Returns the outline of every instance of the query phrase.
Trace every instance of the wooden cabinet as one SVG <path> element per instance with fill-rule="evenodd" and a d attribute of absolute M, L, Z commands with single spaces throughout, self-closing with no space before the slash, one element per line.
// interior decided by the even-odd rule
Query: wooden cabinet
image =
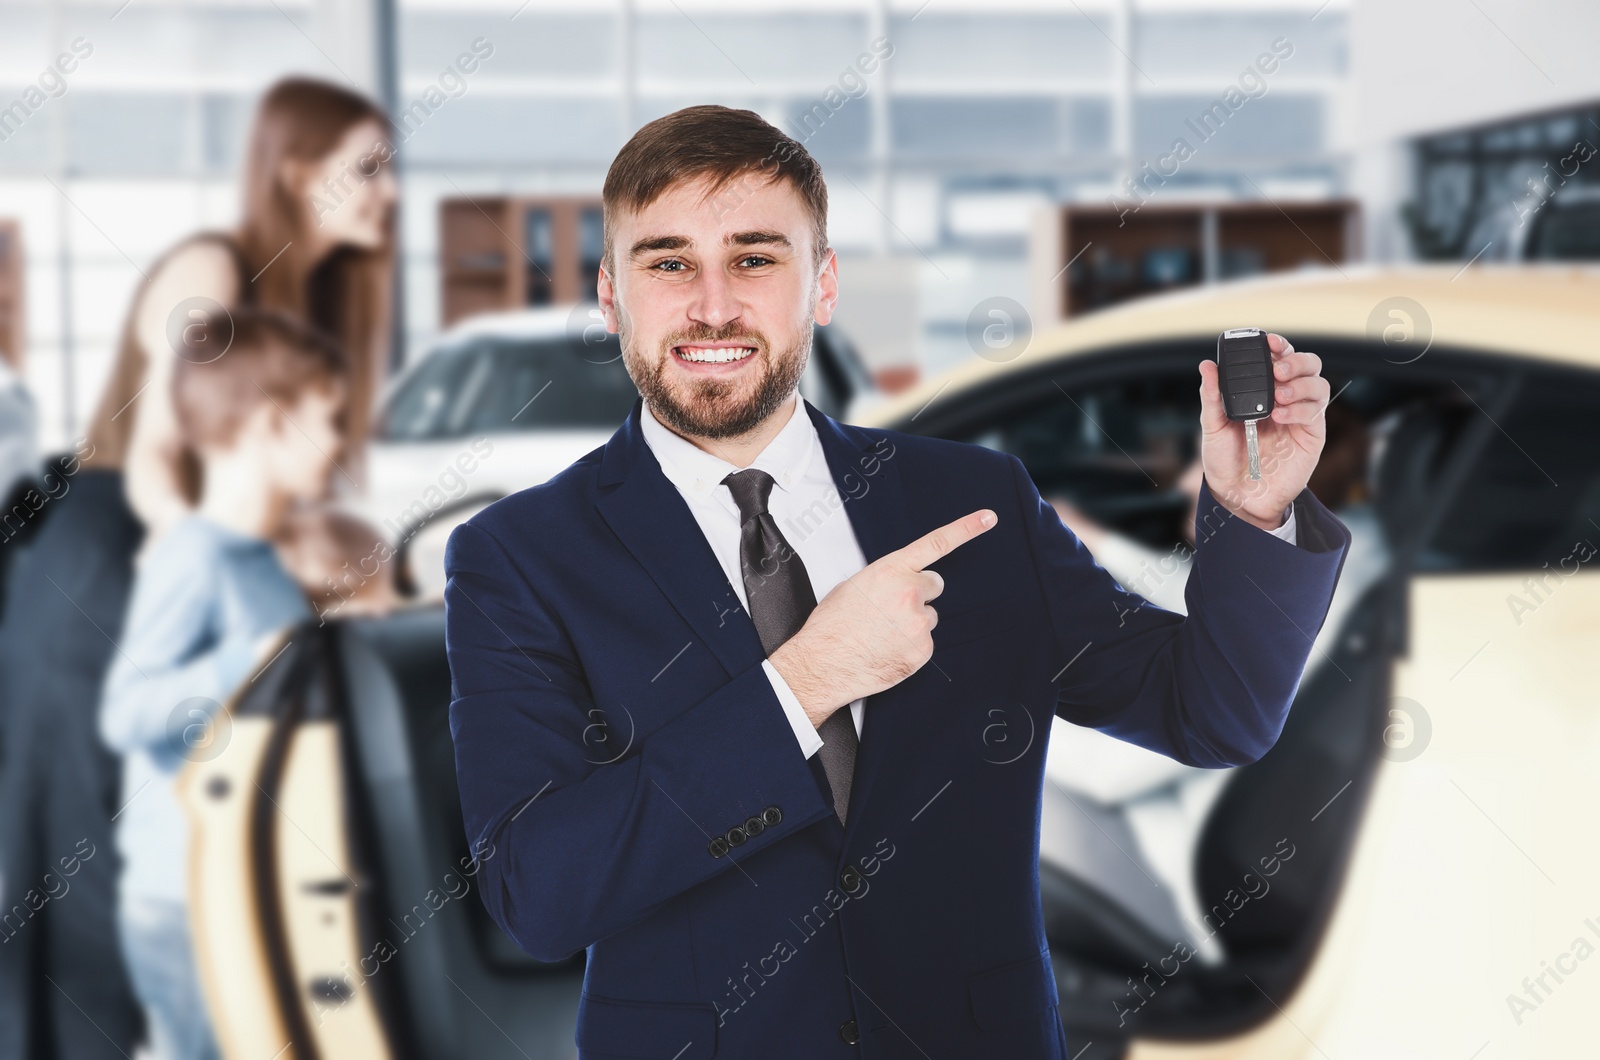
<path fill-rule="evenodd" d="M 1057 320 L 1159 291 L 1308 266 L 1341 265 L 1357 257 L 1358 209 L 1352 201 L 1334 200 L 1325 202 L 1273 204 L 1269 202 L 1148 205 L 1135 209 L 1075 204 L 1044 212 L 1035 225 L 1033 268 L 1040 286 L 1036 291 L 1037 310 L 1049 320 Z"/>
<path fill-rule="evenodd" d="M 584 197 L 479 197 L 442 199 L 440 206 L 441 304 L 444 327 L 475 313 L 594 300 L 602 247 L 602 220 L 600 199 Z"/>

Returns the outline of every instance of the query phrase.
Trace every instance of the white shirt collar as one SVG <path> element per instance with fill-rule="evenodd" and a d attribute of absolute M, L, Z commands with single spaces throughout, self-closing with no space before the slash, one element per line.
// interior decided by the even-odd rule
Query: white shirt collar
<path fill-rule="evenodd" d="M 702 499 L 712 496 L 727 475 L 741 469 L 727 460 L 707 452 L 669 429 L 654 416 L 647 403 L 641 403 L 641 431 L 667 478 L 684 494 Z M 815 428 L 798 392 L 794 394 L 790 416 L 786 423 L 749 466 L 761 469 L 771 475 L 778 488 L 788 491 L 797 486 L 806 472 L 820 443 Z M 724 486 L 723 491 L 731 503 L 731 494 Z"/>

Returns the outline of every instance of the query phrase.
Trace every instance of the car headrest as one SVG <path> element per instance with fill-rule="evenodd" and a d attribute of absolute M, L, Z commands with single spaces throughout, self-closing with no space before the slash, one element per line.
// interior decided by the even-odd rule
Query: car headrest
<path fill-rule="evenodd" d="M 1371 480 L 1376 512 L 1387 540 L 1398 552 L 1423 525 L 1434 482 L 1447 448 L 1447 442 L 1461 422 L 1462 409 L 1431 402 L 1408 406 L 1391 415 L 1376 432 Z"/>

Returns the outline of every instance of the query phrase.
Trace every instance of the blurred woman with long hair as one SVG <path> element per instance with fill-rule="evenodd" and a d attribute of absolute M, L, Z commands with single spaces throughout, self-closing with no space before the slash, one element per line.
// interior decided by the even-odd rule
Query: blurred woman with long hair
<path fill-rule="evenodd" d="M 119 962 L 104 960 L 106 940 L 116 938 L 117 863 L 109 822 L 127 800 L 119 789 L 119 765 L 99 742 L 96 720 L 101 685 L 121 627 L 138 547 L 183 517 L 200 493 L 198 462 L 180 441 L 169 387 L 177 357 L 208 360 L 225 352 L 230 307 L 251 304 L 291 313 L 336 338 L 347 353 L 345 444 L 337 458 L 344 490 L 357 489 L 363 473 L 361 452 L 388 352 L 396 190 L 386 116 L 374 102 L 334 84 L 290 77 L 267 90 L 255 114 L 243 171 L 241 220 L 235 228 L 189 236 L 158 258 L 135 290 L 109 378 L 88 431 L 69 455 L 54 462 L 64 484 L 38 511 L 8 583 L 0 627 L 0 670 L 9 693 L 0 720 L 0 858 L 7 908 L 73 860 L 70 900 L 42 903 L 0 951 L 0 1056 L 126 1057 L 140 1037 L 141 1014 Z"/>
<path fill-rule="evenodd" d="M 215 310 L 246 302 L 300 316 L 341 342 L 350 360 L 347 456 L 357 469 L 389 340 L 389 295 L 393 262 L 393 211 L 396 195 L 385 116 L 367 99 L 322 81 L 295 78 L 280 82 L 266 94 L 257 112 L 243 175 L 244 218 L 234 232 L 202 232 L 181 242 L 158 261 L 137 293 L 120 340 L 115 366 L 89 430 L 85 466 L 123 469 L 129 501 L 147 528 L 156 533 L 192 503 L 198 486 L 193 458 L 179 443 L 168 384 L 174 356 L 202 359 L 220 355 L 227 339 L 227 320 Z"/>

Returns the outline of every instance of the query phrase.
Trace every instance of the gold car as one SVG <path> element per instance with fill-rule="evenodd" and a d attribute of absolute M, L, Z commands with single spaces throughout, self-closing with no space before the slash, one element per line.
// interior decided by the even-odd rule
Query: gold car
<path fill-rule="evenodd" d="M 1259 762 L 1230 772 L 1194 836 L 1192 887 L 1216 960 L 1179 957 L 1174 938 L 1136 914 L 1141 879 L 1122 889 L 1096 884 L 1106 865 L 1052 858 L 1052 831 L 1094 805 L 1078 795 L 1052 817 L 1048 784 L 1040 879 L 1069 1040 L 1084 1059 L 1566 1057 L 1597 1055 L 1593 1015 L 1599 995 L 1600 859 L 1586 823 L 1599 799 L 1600 578 L 1592 570 L 1600 535 L 1600 271 L 1583 267 L 1435 267 L 1321 270 L 1185 292 L 1098 312 L 1036 336 L 974 320 L 974 360 L 875 409 L 871 424 L 980 443 L 1016 453 L 1048 499 L 1154 554 L 1180 546 L 1189 500 L 1180 486 L 1195 450 L 1200 361 L 1224 329 L 1260 325 L 1321 356 L 1332 387 L 1328 448 L 1311 487 L 1336 511 L 1359 514 L 1382 544 L 1383 565 L 1321 638 L 1279 744 Z"/>

